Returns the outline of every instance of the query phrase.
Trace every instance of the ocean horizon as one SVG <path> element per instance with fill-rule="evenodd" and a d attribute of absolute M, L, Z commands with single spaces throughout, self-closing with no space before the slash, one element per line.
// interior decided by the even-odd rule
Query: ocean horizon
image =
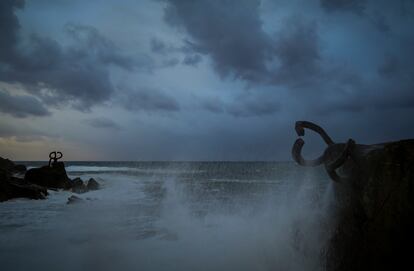
<path fill-rule="evenodd" d="M 101 189 L 78 195 L 84 201 L 74 205 L 65 204 L 73 192 L 49 190 L 48 200 L 39 201 L 16 199 L 0 204 L 0 261 L 7 270 L 44 270 L 45 264 L 49 269 L 68 270 L 115 270 L 283 270 L 323 270 L 323 265 L 321 252 L 329 237 L 329 207 L 332 200 L 331 182 L 322 169 L 299 167 L 293 163 L 279 162 L 87 162 L 69 162 L 64 163 L 69 178 L 96 179 L 101 185 Z M 45 162 L 26 162 L 27 167 L 37 167 Z M 23 254 L 25 261 L 18 261 Z"/>

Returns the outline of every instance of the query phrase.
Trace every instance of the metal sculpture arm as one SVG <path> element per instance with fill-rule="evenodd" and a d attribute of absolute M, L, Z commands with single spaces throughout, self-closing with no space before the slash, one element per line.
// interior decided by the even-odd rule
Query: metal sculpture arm
<path fill-rule="evenodd" d="M 300 165 L 305 166 L 315 166 L 320 165 L 323 163 L 327 172 L 331 179 L 337 182 L 346 181 L 347 177 L 342 177 L 337 174 L 336 170 L 344 164 L 350 156 L 354 160 L 357 148 L 354 140 L 350 139 L 348 141 L 346 144 L 336 144 L 323 129 L 319 126 L 311 122 L 305 121 L 297 121 L 295 125 L 295 129 L 299 137 L 305 135 L 305 128 L 313 131 L 319 134 L 328 146 L 322 155 L 317 158 L 313 160 L 308 160 L 304 159 L 301 152 L 305 143 L 302 138 L 298 138 L 295 142 L 292 149 L 292 156 L 295 161 Z"/>
<path fill-rule="evenodd" d="M 324 130 L 324 129 L 317 125 L 311 122 L 307 121 L 297 121 L 295 124 L 295 129 L 298 135 L 299 136 L 303 136 L 305 135 L 305 131 L 304 128 L 310 129 L 311 130 L 319 134 L 323 139 L 326 143 L 327 145 L 331 145 L 335 143 L 334 142 Z"/>
<path fill-rule="evenodd" d="M 305 160 L 301 154 L 303 146 L 305 143 L 303 139 L 299 138 L 295 141 L 292 150 L 292 155 L 294 160 L 299 164 L 303 166 L 315 166 L 319 165 L 323 163 L 325 159 L 323 154 L 317 158 L 313 160 Z M 328 146 L 334 144 L 333 140 L 329 136 L 321 127 L 311 122 L 307 121 L 297 121 L 295 125 L 295 129 L 299 137 L 305 135 L 305 128 L 309 129 L 317 133 L 321 136 Z"/>
<path fill-rule="evenodd" d="M 327 159 L 324 161 L 325 167 L 326 170 L 331 179 L 337 182 L 341 182 L 346 181 L 347 178 L 341 176 L 337 174 L 336 169 L 337 169 L 343 165 L 349 157 L 351 157 L 355 146 L 355 142 L 353 139 L 349 139 L 345 145 L 342 151 L 337 158 L 331 161 L 331 159 Z"/>
<path fill-rule="evenodd" d="M 304 166 L 317 166 L 323 163 L 324 161 L 324 155 L 322 155 L 319 157 L 313 160 L 305 160 L 303 157 L 301 153 L 303 146 L 305 143 L 303 139 L 299 138 L 295 141 L 295 142 L 292 149 L 292 154 L 293 158 L 299 165 Z"/>
<path fill-rule="evenodd" d="M 53 166 L 53 165 L 58 162 L 57 161 L 63 157 L 63 153 L 54 151 L 50 153 L 49 156 L 50 160 L 49 158 L 49 167 Z M 53 159 L 53 163 L 52 161 Z"/>

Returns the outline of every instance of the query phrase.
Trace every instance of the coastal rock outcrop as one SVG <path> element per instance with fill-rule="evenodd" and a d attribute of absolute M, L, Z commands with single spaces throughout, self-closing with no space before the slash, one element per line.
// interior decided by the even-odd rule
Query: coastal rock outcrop
<path fill-rule="evenodd" d="M 14 173 L 18 173 L 22 174 L 26 172 L 26 166 L 21 164 L 16 164 L 10 160 L 9 159 L 5 159 L 1 157 L 0 158 L 0 169 L 4 170 L 12 174 Z"/>
<path fill-rule="evenodd" d="M 16 165 L 8 159 L 4 159 L 0 157 L 0 201 L 4 201 L 15 198 L 45 199 L 48 194 L 47 189 L 60 189 L 69 190 L 78 194 L 84 193 L 101 188 L 98 182 L 91 177 L 86 184 L 79 176 L 71 181 L 66 172 L 64 163 L 57 160 L 63 157 L 62 152 L 51 152 L 50 155 L 49 165 L 36 168 L 32 168 L 26 171 L 26 166 L 22 165 Z M 24 179 L 20 178 L 24 174 L 25 172 Z"/>
<path fill-rule="evenodd" d="M 81 179 L 82 178 L 77 177 L 71 181 L 71 188 L 72 192 L 80 194 L 80 193 L 84 193 L 88 191 L 87 187 Z"/>
<path fill-rule="evenodd" d="M 89 191 L 92 190 L 98 190 L 100 187 L 99 183 L 94 179 L 92 178 L 90 178 L 87 184 L 87 188 Z"/>
<path fill-rule="evenodd" d="M 67 204 L 70 204 L 79 203 L 83 201 L 83 199 L 73 195 L 69 197 L 67 201 Z"/>
<path fill-rule="evenodd" d="M 25 174 L 25 173 L 27 170 L 26 166 L 21 164 L 16 164 L 18 165 L 15 165 L 13 170 L 14 170 L 15 173 L 21 174 Z"/>
<path fill-rule="evenodd" d="M 39 185 L 47 188 L 51 188 L 58 189 L 58 188 L 65 189 L 70 189 L 71 187 L 70 179 L 67 175 L 64 164 L 63 162 L 57 162 L 50 166 L 45 166 L 38 168 L 33 168 L 28 170 L 25 175 L 25 181 L 30 183 Z"/>
<path fill-rule="evenodd" d="M 90 178 L 86 185 L 85 183 L 81 178 L 77 177 L 70 182 L 71 190 L 73 192 L 79 194 L 94 190 L 98 190 L 100 186 L 98 182 L 92 178 Z"/>
<path fill-rule="evenodd" d="M 0 202 L 15 198 L 43 199 L 48 195 L 47 190 L 43 187 L 30 183 L 19 178 L 12 176 L 16 172 L 14 163 L 7 159 L 0 158 Z"/>
<path fill-rule="evenodd" d="M 338 183 L 334 185 L 335 194 L 338 201 L 336 224 L 334 233 L 328 247 L 327 269 L 336 271 L 349 270 L 402 270 L 411 265 L 411 250 L 414 240 L 414 140 L 405 140 L 383 144 L 383 148 L 374 150 L 368 153 L 360 159 L 359 164 L 360 169 L 359 174 L 346 183 Z"/>
<path fill-rule="evenodd" d="M 298 139 L 295 143 L 292 152 L 295 161 L 304 166 L 314 166 L 324 163 L 329 175 L 334 181 L 335 204 L 334 209 L 335 214 L 332 235 L 326 249 L 326 270 L 330 271 L 389 270 L 402 270 L 411 265 L 411 250 L 414 240 L 414 140 L 407 140 L 371 145 L 360 145 L 350 140 L 346 143 L 334 143 L 332 140 L 324 154 L 315 160 L 306 160 L 299 154 L 304 143 L 303 139 Z M 318 133 L 328 135 L 317 125 L 311 123 L 310 128 Z M 299 137 L 305 135 L 301 129 L 297 129 Z M 308 126 L 309 122 L 299 122 L 299 126 L 304 124 Z"/>
<path fill-rule="evenodd" d="M 6 181 L 0 181 L 0 201 L 4 201 L 15 198 L 41 199 L 45 199 L 48 194 L 47 190 L 43 187 L 36 185 L 27 183 L 22 179 L 12 177 Z"/>

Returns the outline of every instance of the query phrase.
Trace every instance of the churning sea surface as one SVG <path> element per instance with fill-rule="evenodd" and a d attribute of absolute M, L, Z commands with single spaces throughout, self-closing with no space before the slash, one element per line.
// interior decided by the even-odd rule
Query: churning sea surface
<path fill-rule="evenodd" d="M 78 195 L 83 201 L 76 204 L 67 204 L 67 200 L 73 193 L 66 191 L 50 191 L 47 200 L 18 199 L 0 203 L 0 269 L 4 271 L 11 270 L 219 270 L 295 270 L 323 270 L 326 245 L 330 235 L 330 211 L 333 194 L 331 184 L 323 170 L 319 168 L 304 168 L 288 162 L 65 162 L 66 170 L 70 178 L 80 177 L 84 180 L 94 177 L 101 185 L 101 189 Z M 39 166 L 46 163 L 24 162 L 28 166 Z"/>

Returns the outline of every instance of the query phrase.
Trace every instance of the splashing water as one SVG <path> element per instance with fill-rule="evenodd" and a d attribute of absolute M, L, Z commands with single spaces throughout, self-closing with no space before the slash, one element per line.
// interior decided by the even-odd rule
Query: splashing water
<path fill-rule="evenodd" d="M 45 201 L 15 200 L 0 204 L 0 259 L 2 270 L 91 270 L 295 270 L 321 270 L 323 266 L 323 251 L 329 237 L 331 186 L 325 175 L 317 170 L 307 171 L 288 163 L 147 163 L 102 164 L 87 163 L 70 165 L 66 168 L 71 176 L 94 177 L 103 185 L 103 189 L 79 196 L 87 200 L 77 205 L 66 205 L 66 200 L 72 193 L 62 191 L 53 193 Z"/>

